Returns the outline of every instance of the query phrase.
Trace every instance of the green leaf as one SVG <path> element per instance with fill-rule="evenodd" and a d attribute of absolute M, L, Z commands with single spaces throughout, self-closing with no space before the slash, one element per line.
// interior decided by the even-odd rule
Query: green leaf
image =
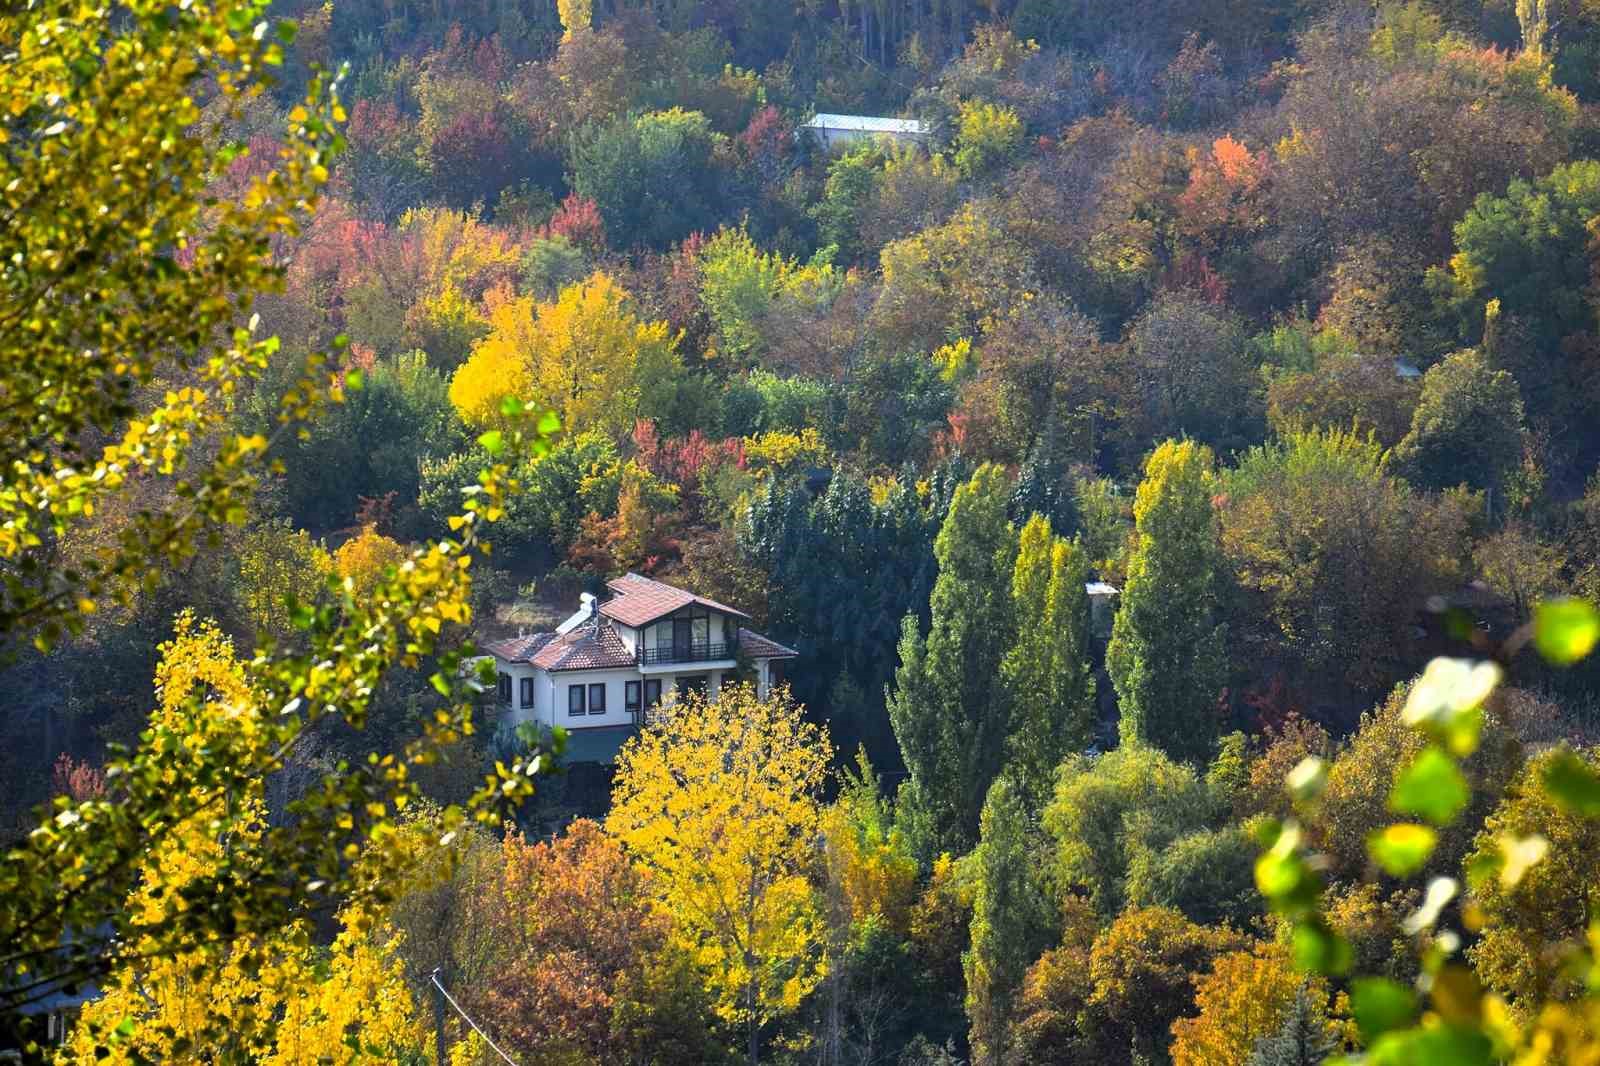
<path fill-rule="evenodd" d="M 556 433 L 561 427 L 561 420 L 555 411 L 546 411 L 537 424 L 537 431 L 543 435 L 550 435 Z"/>
<path fill-rule="evenodd" d="M 1372 832 L 1367 839 L 1367 848 L 1370 856 L 1389 874 L 1396 877 L 1407 877 L 1419 871 L 1425 864 L 1437 842 L 1437 832 L 1426 826 L 1403 822 Z"/>
<path fill-rule="evenodd" d="M 1301 922 L 1294 927 L 1292 935 L 1292 948 L 1296 965 L 1303 970 L 1333 976 L 1339 975 L 1348 971 L 1353 961 L 1353 952 L 1347 941 L 1333 930 L 1318 922 Z"/>
<path fill-rule="evenodd" d="M 1588 602 L 1574 598 L 1562 598 L 1542 602 L 1536 606 L 1533 619 L 1535 647 L 1546 660 L 1558 665 L 1570 665 L 1586 657 L 1600 640 L 1600 613 Z"/>
<path fill-rule="evenodd" d="M 435 673 L 429 679 L 433 688 L 443 696 L 447 698 L 451 696 L 451 687 L 447 678 L 441 673 Z"/>
<path fill-rule="evenodd" d="M 1365 1060 L 1370 1066 L 1483 1066 L 1492 1066 L 1496 1061 L 1489 1038 L 1476 1027 L 1444 1024 L 1400 1033 L 1389 1033 L 1371 1046 Z"/>
<path fill-rule="evenodd" d="M 1557 804 L 1564 809 L 1591 818 L 1600 817 L 1600 777 L 1585 761 L 1569 750 L 1562 749 L 1551 756 L 1543 770 L 1543 784 Z"/>
<path fill-rule="evenodd" d="M 521 402 L 513 396 L 506 396 L 501 401 L 499 407 L 499 411 L 501 415 L 507 418 L 513 418 L 522 412 L 523 406 Z"/>
<path fill-rule="evenodd" d="M 276 33 L 279 39 L 285 44 L 292 44 L 296 38 L 298 31 L 298 25 L 294 20 L 284 19 L 278 22 L 276 26 Z"/>
<path fill-rule="evenodd" d="M 490 430 L 479 437 L 476 442 L 492 456 L 497 456 L 505 449 L 503 433 L 498 430 Z"/>
<path fill-rule="evenodd" d="M 1417 1014 L 1417 999 L 1413 990 L 1391 979 L 1380 977 L 1362 977 L 1352 981 L 1350 996 L 1351 1008 L 1364 1042 L 1370 1045 L 1382 1034 L 1408 1026 Z"/>
<path fill-rule="evenodd" d="M 364 387 L 364 375 L 362 371 L 358 369 L 352 369 L 347 372 L 345 376 L 345 387 L 351 391 L 361 391 Z"/>
<path fill-rule="evenodd" d="M 1396 812 L 1421 816 L 1438 825 L 1448 825 L 1470 800 L 1469 788 L 1454 759 L 1437 747 L 1429 746 L 1400 775 L 1389 798 L 1389 807 Z"/>

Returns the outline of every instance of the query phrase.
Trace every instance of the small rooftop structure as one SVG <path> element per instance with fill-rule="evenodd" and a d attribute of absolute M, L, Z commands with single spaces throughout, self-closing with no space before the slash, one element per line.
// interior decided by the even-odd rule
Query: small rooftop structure
<path fill-rule="evenodd" d="M 843 148 L 865 140 L 882 139 L 925 147 L 931 132 L 927 124 L 919 120 L 882 117 L 818 113 L 801 127 L 815 135 L 825 149 Z"/>
<path fill-rule="evenodd" d="M 1090 604 L 1092 636 L 1102 640 L 1110 638 L 1115 610 L 1115 598 L 1120 595 L 1120 590 L 1110 584 L 1100 581 L 1092 581 L 1085 584 L 1085 591 Z"/>
<path fill-rule="evenodd" d="M 1402 380 L 1416 380 L 1423 376 L 1423 371 L 1413 364 L 1397 358 L 1394 362 L 1394 369 L 1397 377 Z"/>

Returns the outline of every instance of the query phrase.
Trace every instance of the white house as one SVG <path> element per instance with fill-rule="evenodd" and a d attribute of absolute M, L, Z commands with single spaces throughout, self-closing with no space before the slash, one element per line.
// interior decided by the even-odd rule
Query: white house
<path fill-rule="evenodd" d="M 864 140 L 881 139 L 926 147 L 930 134 L 928 126 L 920 120 L 818 113 L 800 128 L 814 134 L 825 150 L 843 149 Z"/>
<path fill-rule="evenodd" d="M 798 653 L 742 626 L 750 618 L 739 610 L 632 572 L 608 583 L 612 596 L 600 602 L 585 594 L 580 610 L 554 631 L 520 636 L 486 644 L 485 649 L 496 661 L 499 700 L 506 723 L 534 722 L 571 731 L 571 751 L 613 752 L 623 734 L 642 724 L 650 708 L 693 690 L 714 697 L 736 669 L 741 656 L 754 665 L 757 690 L 764 697 L 774 680 L 773 662 L 795 658 Z"/>

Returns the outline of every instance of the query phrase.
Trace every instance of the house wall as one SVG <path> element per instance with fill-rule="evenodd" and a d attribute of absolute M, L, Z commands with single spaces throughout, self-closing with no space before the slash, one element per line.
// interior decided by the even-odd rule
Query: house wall
<path fill-rule="evenodd" d="M 845 150 L 856 144 L 877 139 L 887 142 L 912 145 L 924 145 L 926 135 L 825 127 L 805 127 L 815 136 L 824 149 L 830 152 Z"/>
<path fill-rule="evenodd" d="M 531 721 L 541 721 L 547 724 L 547 699 L 540 679 L 544 672 L 526 663 L 511 663 L 496 659 L 497 674 L 508 674 L 511 678 L 511 700 L 509 708 L 509 721 L 516 725 Z M 526 705 L 522 699 L 522 679 L 533 679 L 534 702 Z M 541 716 L 539 704 L 541 700 L 546 704 L 545 713 Z"/>
<path fill-rule="evenodd" d="M 625 709 L 626 681 L 643 681 L 638 670 L 584 670 L 580 671 L 558 671 L 546 674 L 547 681 L 542 706 L 548 708 L 553 715 L 545 723 L 566 728 L 589 728 L 605 726 L 622 726 L 635 724 L 633 715 Z M 586 713 L 580 717 L 569 714 L 569 685 L 604 684 L 606 691 L 606 712 L 599 715 Z"/>

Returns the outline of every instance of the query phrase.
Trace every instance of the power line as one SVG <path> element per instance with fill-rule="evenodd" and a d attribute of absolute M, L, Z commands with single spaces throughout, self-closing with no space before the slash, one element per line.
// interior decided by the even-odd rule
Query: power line
<path fill-rule="evenodd" d="M 429 974 L 432 983 L 438 991 L 449 1004 L 503 1061 L 511 1066 L 519 1065 L 496 1045 L 476 1022 L 459 1005 L 439 981 L 438 969 Z"/>

